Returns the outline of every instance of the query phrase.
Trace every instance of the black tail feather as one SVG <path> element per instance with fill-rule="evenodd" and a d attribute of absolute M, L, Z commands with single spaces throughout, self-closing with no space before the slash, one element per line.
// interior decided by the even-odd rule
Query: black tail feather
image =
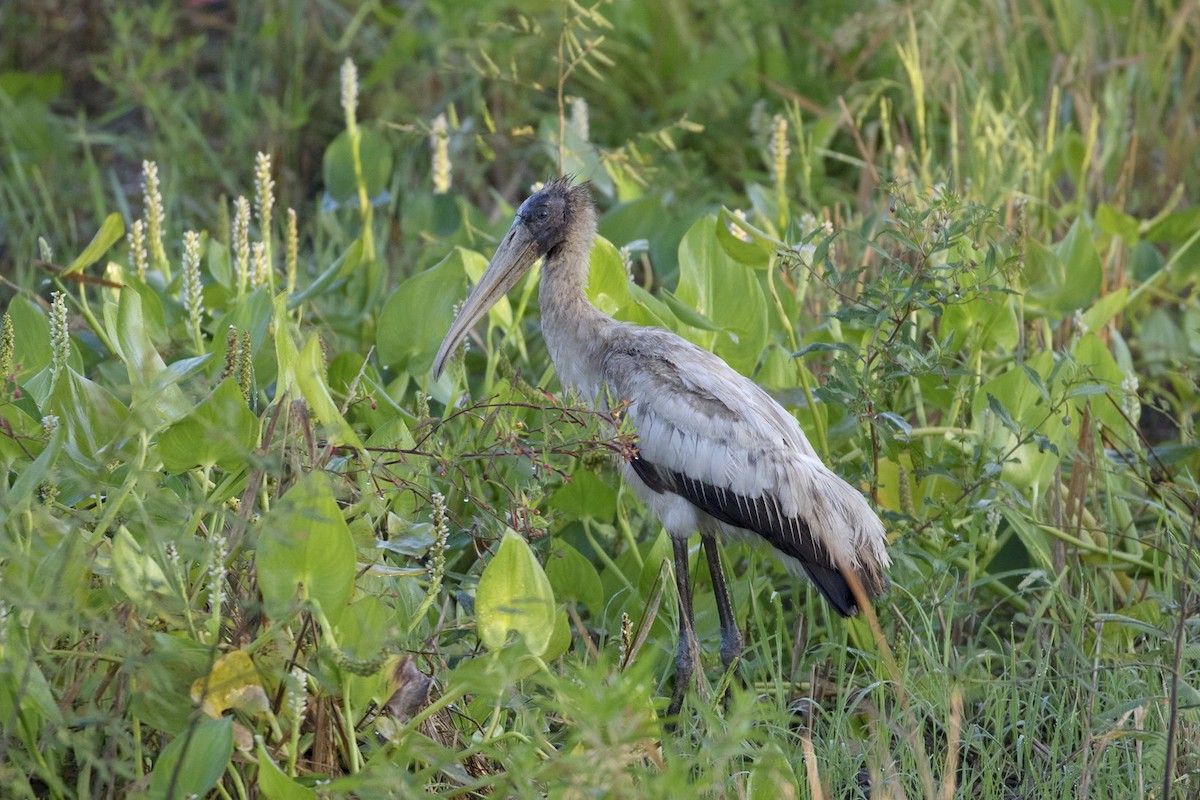
<path fill-rule="evenodd" d="M 655 492 L 674 492 L 720 521 L 758 534 L 781 553 L 795 559 L 821 594 L 841 616 L 852 616 L 858 612 L 858 603 L 845 577 L 825 549 L 817 546 L 805 520 L 798 517 L 781 517 L 776 504 L 769 503 L 765 498 L 746 498 L 730 491 L 652 464 L 640 457 L 633 457 L 630 462 L 637 475 Z M 861 575 L 864 591 L 872 597 L 886 587 L 886 579 Z"/>

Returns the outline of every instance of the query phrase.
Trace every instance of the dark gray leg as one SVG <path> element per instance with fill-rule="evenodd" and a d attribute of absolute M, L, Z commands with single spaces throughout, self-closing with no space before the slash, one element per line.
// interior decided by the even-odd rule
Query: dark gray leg
<path fill-rule="evenodd" d="M 742 635 L 737 626 L 725 580 L 724 572 L 721 564 L 717 542 L 713 536 L 702 536 L 702 543 L 712 579 L 721 628 L 721 646 L 720 650 L 722 663 L 727 670 L 739 656 L 743 646 Z"/>
<path fill-rule="evenodd" d="M 672 536 L 676 582 L 679 601 L 679 637 L 676 658 L 676 675 L 672 699 L 667 711 L 669 718 L 677 715 L 682 705 L 683 699 L 691 683 L 695 655 L 697 651 L 692 604 L 692 597 L 689 574 L 688 544 L 686 539 Z"/>

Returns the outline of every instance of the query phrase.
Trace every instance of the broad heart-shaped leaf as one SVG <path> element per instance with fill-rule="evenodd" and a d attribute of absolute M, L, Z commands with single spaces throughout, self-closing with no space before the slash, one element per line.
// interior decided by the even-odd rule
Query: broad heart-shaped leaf
<path fill-rule="evenodd" d="M 49 397 L 39 404 L 44 413 L 57 416 L 60 424 L 68 430 L 64 448 L 70 459 L 80 465 L 105 463 L 115 458 L 124 442 L 121 433 L 128 416 L 128 410 L 102 386 L 82 376 L 69 367 L 64 367 Z M 33 384 L 46 374 L 48 386 L 48 369 L 33 378 L 28 386 L 35 395 Z"/>
<path fill-rule="evenodd" d="M 1105 396 L 1097 396 L 1090 400 L 1085 396 L 1078 397 L 1073 403 L 1078 409 L 1087 404 L 1093 416 L 1107 428 L 1120 432 L 1120 438 L 1124 439 L 1133 435 L 1121 411 L 1124 375 L 1109 349 L 1095 333 L 1087 333 L 1077 342 L 1072 351 L 1077 364 L 1086 371 L 1085 375 L 1105 389 Z"/>
<path fill-rule="evenodd" d="M 985 427 L 984 420 L 991 418 L 991 438 L 987 443 L 1004 451 L 1017 442 L 1019 436 L 1037 433 L 1063 453 L 1072 435 L 1071 427 L 1063 426 L 1056 417 L 1047 418 L 1048 407 L 1044 398 L 1045 386 L 1037 383 L 1045 381 L 1053 368 L 1054 356 L 1050 353 L 1042 353 L 987 382 L 978 389 L 972 402 L 972 415 L 977 427 Z M 1061 459 L 1060 454 L 1031 442 L 1020 446 L 1003 466 L 1004 479 L 1021 489 L 1035 484 L 1044 485 Z"/>
<path fill-rule="evenodd" d="M 290 489 L 266 518 L 257 548 L 256 563 L 259 583 L 267 614 L 274 617 L 284 617 L 295 611 L 298 600 L 306 598 L 318 604 L 329 619 L 335 621 L 352 593 L 355 568 L 355 552 L 351 534 L 334 497 L 329 477 L 320 471 L 308 474 Z"/>
<path fill-rule="evenodd" d="M 657 298 L 647 301 L 648 294 L 629 279 L 619 252 L 613 244 L 602 237 L 597 238 L 590 255 L 590 265 L 587 291 L 588 299 L 598 308 L 616 319 L 646 326 L 671 327 L 671 315 Z"/>
<path fill-rule="evenodd" d="M 602 614 L 604 598 L 602 582 L 594 565 L 575 548 L 556 538 L 545 568 L 547 576 L 557 599 L 561 601 L 572 600 L 582 603 L 594 617 Z"/>
<path fill-rule="evenodd" d="M 1082 219 L 1077 219 L 1062 241 L 1050 249 L 1032 241 L 1027 242 L 1026 255 L 1026 270 L 1027 296 L 1038 308 L 1053 313 L 1069 312 L 1088 306 L 1099 294 L 1102 277 L 1102 267 L 1088 228 Z"/>
<path fill-rule="evenodd" d="M 86 248 L 72 263 L 65 268 L 63 274 L 71 274 L 79 272 L 99 260 L 125 233 L 124 224 L 120 214 L 114 212 L 107 216 L 100 229 Z"/>
<path fill-rule="evenodd" d="M 716 235 L 717 217 L 709 215 L 697 221 L 685 235 L 679 247 L 680 279 L 675 295 L 681 301 L 721 328 L 723 333 L 717 334 L 713 350 L 742 375 L 752 374 L 765 346 L 768 328 L 766 300 L 753 270 L 730 257 L 721 246 Z"/>
<path fill-rule="evenodd" d="M 131 386 L 133 412 L 150 411 L 154 419 L 145 421 L 148 428 L 153 429 L 159 424 L 172 422 L 181 418 L 191 411 L 191 405 L 180 388 L 175 383 L 151 340 L 145 324 L 141 296 L 135 291 L 123 291 L 117 304 L 107 303 L 104 308 L 105 325 L 111 341 L 115 343 L 120 357 L 125 363 Z"/>
<path fill-rule="evenodd" d="M 491 650 L 499 650 L 506 644 L 509 632 L 514 630 L 524 642 L 530 653 L 539 657 L 546 651 L 554 632 L 556 609 L 553 592 L 545 573 L 524 539 L 509 528 L 505 533 L 498 551 L 481 576 L 476 595 L 477 631 L 482 642 Z"/>
<path fill-rule="evenodd" d="M 466 297 L 466 279 L 469 274 L 476 281 L 486 268 L 487 260 L 478 253 L 458 247 L 434 266 L 409 278 L 400 285 L 385 302 L 379 320 L 376 343 L 379 357 L 383 363 L 414 375 L 422 375 L 431 369 L 438 346 L 453 322 L 455 306 Z M 511 312 L 506 298 L 502 298 L 496 306 L 502 305 L 511 323 Z"/>
<path fill-rule="evenodd" d="M 351 134 L 344 130 L 327 146 L 323 159 L 323 173 L 326 191 L 337 203 L 343 203 L 357 195 L 358 189 L 353 160 Z M 393 160 L 391 146 L 383 136 L 372 130 L 360 128 L 360 155 L 362 175 L 368 197 L 374 198 L 386 189 L 390 183 Z"/>
<path fill-rule="evenodd" d="M 971 342 L 974 348 L 985 351 L 997 347 L 1010 350 L 1016 347 L 1020 330 L 1013 304 L 1009 302 L 997 302 L 993 296 L 980 295 L 966 302 L 948 305 L 942 314 L 941 331 L 952 335 L 950 347 L 960 348 Z"/>
<path fill-rule="evenodd" d="M 175 800 L 190 797 L 204 797 L 218 781 L 228 765 L 233 751 L 233 718 L 223 717 L 219 719 L 204 718 L 194 724 L 193 729 L 179 734 L 165 747 L 155 763 L 151 778 L 148 797 Z"/>
<path fill-rule="evenodd" d="M 579 470 L 572 477 L 570 482 L 565 484 L 555 492 L 548 502 L 549 507 L 566 511 L 577 518 L 590 517 L 603 522 L 611 521 L 616 511 L 617 491 L 588 470 Z"/>
<path fill-rule="evenodd" d="M 247 456 L 257 444 L 258 420 L 249 409 L 235 380 L 228 377 L 184 419 L 168 428 L 158 439 L 157 449 L 166 472 L 178 474 L 193 468 L 217 465 L 228 471 L 238 471 L 244 464 Z"/>
<path fill-rule="evenodd" d="M 317 800 L 317 795 L 314 790 L 299 783 L 289 777 L 277 766 L 268 753 L 261 737 L 257 739 L 258 787 L 269 800 Z"/>

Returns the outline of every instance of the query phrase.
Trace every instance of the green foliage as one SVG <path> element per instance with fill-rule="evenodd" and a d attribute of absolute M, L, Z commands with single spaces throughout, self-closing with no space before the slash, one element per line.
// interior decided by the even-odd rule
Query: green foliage
<path fill-rule="evenodd" d="M 401 794 L 810 797 L 1191 796 L 1197 785 L 1197 489 L 1198 240 L 1193 11 L 1091 3 L 878 5 L 856 14 L 835 3 L 727 3 L 468 4 L 433 1 L 347 12 L 341 3 L 102 5 L 76 29 L 60 30 L 67 3 L 4 5 L 0 68 L 0 247 L 14 267 L 0 284 L 6 332 L 0 346 L 0 778 L 12 797 L 369 797 Z M 747 653 L 729 675 L 720 674 L 712 580 L 697 556 L 695 611 L 705 673 L 672 734 L 663 725 L 677 624 L 667 536 L 618 479 L 615 464 L 637 444 L 617 415 L 587 410 L 559 391 L 539 330 L 537 270 L 499 302 L 439 382 L 428 374 L 438 344 L 530 184 L 566 168 L 591 181 L 602 212 L 587 296 L 615 318 L 672 329 L 754 377 L 796 415 L 826 462 L 869 495 L 891 531 L 892 589 L 866 619 L 842 621 L 762 550 L 733 544 L 724 551 Z M 199 310 L 181 269 L 184 231 L 201 231 Z M 157 162 L 164 224 L 138 186 L 142 161 Z"/>

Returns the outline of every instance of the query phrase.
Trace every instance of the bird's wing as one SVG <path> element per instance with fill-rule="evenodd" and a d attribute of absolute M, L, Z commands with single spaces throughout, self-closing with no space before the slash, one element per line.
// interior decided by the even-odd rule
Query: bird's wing
<path fill-rule="evenodd" d="M 739 374 L 714 355 L 666 331 L 623 326 L 606 349 L 603 374 L 610 392 L 629 404 L 628 413 L 639 437 L 639 453 L 630 466 L 652 490 L 680 495 L 711 516 L 734 527 L 751 530 L 797 561 L 838 612 L 851 614 L 857 605 L 840 570 L 852 568 L 870 594 L 887 585 L 882 570 L 888 561 L 882 524 L 859 492 L 827 468 L 816 455 L 794 418 L 752 381 Z"/>

